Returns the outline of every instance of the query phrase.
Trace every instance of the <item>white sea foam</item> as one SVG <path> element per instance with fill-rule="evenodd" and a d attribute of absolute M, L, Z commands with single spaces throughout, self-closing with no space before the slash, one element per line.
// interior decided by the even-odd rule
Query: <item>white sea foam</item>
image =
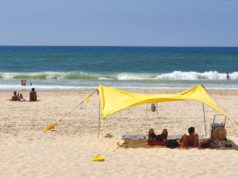
<path fill-rule="evenodd" d="M 0 75 L 0 79 L 8 80 L 15 79 L 20 80 L 24 79 L 28 79 L 51 80 L 89 80 L 87 81 L 94 80 L 119 80 L 123 81 L 138 80 L 144 81 L 145 80 L 158 80 L 162 81 L 171 80 L 188 80 L 192 81 L 201 80 L 226 80 L 227 78 L 227 74 L 225 73 L 220 73 L 216 71 L 197 72 L 193 71 L 186 72 L 182 71 L 175 71 L 168 73 L 112 73 L 100 73 L 74 72 L 50 72 L 45 71 L 47 72 L 25 72 L 21 73 L 21 72 L 16 73 L 6 72 L 1 72 Z M 238 80 L 238 72 L 233 72 L 229 74 L 230 78 L 230 80 Z"/>
<path fill-rule="evenodd" d="M 225 73 L 219 73 L 216 71 L 209 71 L 201 73 L 197 72 L 187 72 L 175 71 L 171 73 L 162 74 L 157 76 L 156 79 L 161 80 L 226 80 L 227 78 L 227 74 Z M 234 73 L 230 73 L 229 76 L 231 80 L 238 80 L 238 72 L 232 72 Z"/>
<path fill-rule="evenodd" d="M 155 74 L 149 74 L 145 73 L 141 74 L 135 73 L 120 73 L 116 75 L 117 80 L 154 80 Z"/>
<path fill-rule="evenodd" d="M 30 86 L 10 85 L 0 85 L 0 91 L 6 91 L 29 92 L 33 86 L 37 91 L 75 91 L 90 90 L 94 90 L 99 86 L 95 84 L 96 85 L 90 86 L 76 86 L 50 85 L 38 85 Z M 127 90 L 128 89 L 185 89 L 190 88 L 196 85 L 197 84 L 165 84 L 161 85 L 153 86 L 146 84 L 136 84 L 132 85 L 122 84 L 109 84 L 107 85 L 115 88 Z M 207 89 L 220 90 L 238 90 L 238 84 L 234 85 L 223 85 L 211 84 L 207 84 L 205 85 Z"/>
<path fill-rule="evenodd" d="M 111 78 L 103 77 L 99 77 L 98 80 L 114 80 Z"/>

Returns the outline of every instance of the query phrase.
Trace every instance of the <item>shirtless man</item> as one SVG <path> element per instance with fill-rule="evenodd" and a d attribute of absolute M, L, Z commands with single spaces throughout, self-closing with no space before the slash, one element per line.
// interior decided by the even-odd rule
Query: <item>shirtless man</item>
<path fill-rule="evenodd" d="M 181 140 L 182 144 L 182 146 L 187 148 L 188 147 L 190 146 L 197 147 L 199 146 L 199 141 L 198 134 L 195 133 L 195 129 L 194 127 L 190 127 L 188 130 L 189 135 L 186 135 L 186 134 L 182 136 Z"/>
<path fill-rule="evenodd" d="M 17 92 L 15 91 L 13 92 L 14 96 L 13 94 L 11 101 L 18 101 L 18 99 Z"/>
<path fill-rule="evenodd" d="M 37 101 L 37 96 L 36 92 L 34 88 L 33 87 L 29 95 L 29 100 L 32 101 Z"/>

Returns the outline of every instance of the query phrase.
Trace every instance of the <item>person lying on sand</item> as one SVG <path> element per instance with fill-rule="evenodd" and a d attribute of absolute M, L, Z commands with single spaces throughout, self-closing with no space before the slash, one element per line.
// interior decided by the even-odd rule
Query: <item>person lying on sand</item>
<path fill-rule="evenodd" d="M 20 93 L 16 93 L 18 92 L 14 91 L 13 94 L 11 101 L 24 101 L 23 95 Z"/>
<path fill-rule="evenodd" d="M 161 134 L 163 138 L 163 141 L 167 142 L 168 134 L 168 133 L 167 129 L 163 129 L 162 134 Z"/>
<path fill-rule="evenodd" d="M 29 94 L 29 100 L 32 101 L 37 101 L 37 95 L 35 89 L 36 88 L 32 88 L 31 92 Z"/>
<path fill-rule="evenodd" d="M 167 129 L 163 129 L 162 133 L 158 135 L 156 135 L 153 129 L 150 129 L 148 135 L 148 144 L 152 146 L 154 145 L 158 145 L 165 146 L 167 142 L 168 133 Z"/>
<path fill-rule="evenodd" d="M 153 129 L 150 129 L 148 133 L 148 144 L 149 144 L 153 141 L 155 141 L 156 135 Z"/>
<path fill-rule="evenodd" d="M 195 133 L 195 129 L 194 127 L 190 127 L 188 130 L 189 135 L 186 135 L 186 134 L 182 136 L 182 138 L 180 140 L 182 144 L 183 145 L 181 146 L 186 148 L 191 146 L 194 147 L 199 147 L 199 139 L 198 134 Z"/>

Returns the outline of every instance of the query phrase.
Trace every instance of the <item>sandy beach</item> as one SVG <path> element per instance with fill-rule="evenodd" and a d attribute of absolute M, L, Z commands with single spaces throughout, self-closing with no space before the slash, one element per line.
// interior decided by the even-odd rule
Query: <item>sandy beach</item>
<path fill-rule="evenodd" d="M 89 103 L 78 104 L 91 92 L 38 92 L 38 102 L 13 102 L 9 101 L 12 94 L 4 92 L 0 93 L 0 173 L 0 177 L 74 177 L 168 177 L 238 177 L 238 171 L 237 167 L 238 159 L 238 138 L 238 126 L 234 124 L 233 120 L 237 120 L 238 112 L 237 107 L 238 95 L 238 91 L 208 91 L 210 95 L 217 103 L 229 116 L 226 125 L 228 135 L 228 139 L 234 142 L 234 147 L 225 149 L 172 149 L 155 147 L 147 148 L 123 148 L 118 146 L 118 142 L 124 134 L 146 134 L 150 128 L 154 128 L 157 134 L 164 128 L 168 128 L 169 135 L 181 135 L 187 132 L 188 127 L 195 126 L 196 131 L 199 135 L 204 136 L 204 128 L 202 107 L 201 103 L 193 102 L 180 102 L 162 103 L 158 104 L 159 108 L 159 117 L 154 113 L 147 111 L 146 113 L 147 106 L 143 105 L 126 110 L 115 114 L 106 119 L 103 130 L 100 131 L 100 139 L 97 138 L 98 111 L 99 99 L 97 95 L 94 95 Z M 216 112 L 208 107 L 205 107 L 207 132 L 210 133 L 210 125 Z M 176 93 L 182 90 L 130 90 L 134 92 L 146 94 L 165 93 Z M 41 130 L 43 127 L 59 121 L 61 120 L 54 130 L 45 132 Z M 91 159 L 98 154 L 100 154 L 105 158 L 105 162 L 92 162 Z M 220 116 L 216 121 L 223 122 L 224 118 Z M 23 92 L 23 96 L 28 100 L 28 93 Z M 104 137 L 109 133 L 114 137 L 108 138 Z"/>

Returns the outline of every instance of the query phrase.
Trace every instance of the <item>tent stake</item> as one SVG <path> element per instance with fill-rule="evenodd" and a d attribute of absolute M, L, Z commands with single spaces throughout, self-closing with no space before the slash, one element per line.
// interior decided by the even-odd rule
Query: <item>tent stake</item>
<path fill-rule="evenodd" d="M 206 124 L 205 113 L 204 104 L 202 104 L 203 108 L 203 111 L 204 121 L 205 135 L 207 137 Z"/>

